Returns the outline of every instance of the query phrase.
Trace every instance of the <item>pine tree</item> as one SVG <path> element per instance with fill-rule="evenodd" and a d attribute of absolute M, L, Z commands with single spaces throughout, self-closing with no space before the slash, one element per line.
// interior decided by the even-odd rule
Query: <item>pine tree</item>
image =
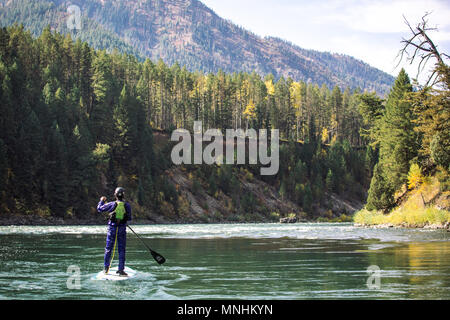
<path fill-rule="evenodd" d="M 323 195 L 324 191 L 323 182 L 322 177 L 319 175 L 317 175 L 314 181 L 313 188 L 312 187 L 313 197 L 314 201 L 316 201 L 320 203 L 322 200 Z"/>
<path fill-rule="evenodd" d="M 46 180 L 48 187 L 46 191 L 46 196 L 50 210 L 51 210 L 52 214 L 58 217 L 64 217 L 67 209 L 67 194 L 66 190 L 67 188 L 66 155 L 66 147 L 65 142 L 58 125 L 55 120 L 48 141 L 48 146 Z"/>
<path fill-rule="evenodd" d="M 213 170 L 213 173 L 209 176 L 208 183 L 209 186 L 208 191 L 210 195 L 214 196 L 218 189 L 216 181 L 217 179 L 216 172 L 217 171 Z"/>
<path fill-rule="evenodd" d="M 308 213 L 312 213 L 311 212 L 313 201 L 312 191 L 309 185 L 306 185 L 305 189 L 302 204 L 303 202 L 303 210 Z"/>
<path fill-rule="evenodd" d="M 87 114 L 92 114 L 93 100 L 92 77 L 92 67 L 91 69 L 92 61 L 92 52 L 87 43 L 82 43 L 80 50 L 80 62 L 79 79 L 78 88 L 80 88 L 81 94 L 81 98 L 83 109 Z"/>
<path fill-rule="evenodd" d="M 334 181 L 335 179 L 333 173 L 331 169 L 329 169 L 327 173 L 326 180 L 326 187 L 329 192 L 334 192 L 335 190 L 334 185 Z"/>
<path fill-rule="evenodd" d="M 335 86 L 331 94 L 331 98 L 332 118 L 333 116 L 332 125 L 332 136 L 333 134 L 335 138 L 341 139 L 343 134 L 342 131 L 343 105 L 342 97 L 342 93 L 339 87 Z"/>
<path fill-rule="evenodd" d="M 383 100 L 374 93 L 365 93 L 357 96 L 359 100 L 358 110 L 363 119 L 363 122 L 361 126 L 360 135 L 371 143 L 373 147 L 378 147 L 379 143 L 379 137 L 381 126 L 380 119 L 382 119 L 385 107 L 383 104 Z"/>
<path fill-rule="evenodd" d="M 390 186 L 388 181 L 385 177 L 382 166 L 379 162 L 374 169 L 374 175 L 372 179 L 368 193 L 366 208 L 369 210 L 386 210 L 392 207 L 394 203 L 393 192 L 394 194 L 394 189 Z"/>
<path fill-rule="evenodd" d="M 96 163 L 92 151 L 92 138 L 84 120 L 82 119 L 75 127 L 71 136 L 67 144 L 67 162 L 68 172 L 67 191 L 71 196 L 71 201 L 74 205 L 73 212 L 78 217 L 84 217 L 89 211 L 90 204 L 89 203 L 90 198 L 89 197 L 91 189 L 95 184 L 95 165 Z"/>
<path fill-rule="evenodd" d="M 430 145 L 431 155 L 431 159 L 438 165 L 448 172 L 450 171 L 450 139 L 449 130 L 444 130 L 444 132 L 436 133 L 433 138 Z"/>
<path fill-rule="evenodd" d="M 441 86 L 437 88 L 426 88 L 421 91 L 411 94 L 411 99 L 414 105 L 414 112 L 417 117 L 415 122 L 418 126 L 414 129 L 422 135 L 422 147 L 420 150 L 420 154 L 428 159 L 431 159 L 433 163 L 440 165 L 443 169 L 449 171 L 450 161 L 450 67 L 441 63 L 436 69 L 440 82 Z"/>
<path fill-rule="evenodd" d="M 140 164 L 139 173 L 139 187 L 141 188 L 139 191 L 139 204 L 151 206 L 152 205 L 152 201 L 155 197 L 154 192 L 155 194 L 154 184 L 152 175 L 154 174 L 155 168 L 154 169 L 155 157 L 153 147 L 153 138 L 151 130 L 149 126 L 145 126 L 140 130 L 141 139 L 141 143 L 139 153 Z M 145 123 L 144 118 L 141 119 Z"/>
<path fill-rule="evenodd" d="M 114 137 L 112 145 L 113 147 L 113 154 L 115 155 L 115 159 L 120 167 L 128 169 L 130 164 L 131 159 L 133 159 L 133 150 L 137 146 L 133 144 L 136 136 L 134 131 L 135 125 L 132 112 L 134 102 L 127 86 L 124 85 L 120 94 L 119 100 L 119 104 L 115 107 L 113 116 L 114 120 Z"/>
<path fill-rule="evenodd" d="M 113 80 L 111 58 L 104 51 L 100 51 L 93 61 L 92 70 L 93 68 L 92 83 L 93 95 L 92 108 L 89 116 L 90 124 L 96 140 L 101 143 L 111 144 L 113 135 L 113 109 L 115 101 L 114 100 L 115 95 L 113 91 L 115 84 Z"/>
<path fill-rule="evenodd" d="M 418 146 L 418 138 L 417 133 L 413 130 L 415 126 L 413 122 L 414 118 L 413 109 L 411 105 L 406 99 L 406 95 L 412 91 L 412 86 L 406 73 L 402 68 L 390 93 L 386 105 L 386 109 L 383 116 L 382 121 L 380 137 L 380 160 L 385 171 L 386 177 L 391 186 L 396 189 L 405 184 L 411 161 L 417 156 Z"/>

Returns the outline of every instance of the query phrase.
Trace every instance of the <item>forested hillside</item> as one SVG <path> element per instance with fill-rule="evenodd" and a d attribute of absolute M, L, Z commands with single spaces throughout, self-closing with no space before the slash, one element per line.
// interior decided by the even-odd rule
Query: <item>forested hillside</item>
<path fill-rule="evenodd" d="M 309 219 L 316 219 L 320 214 L 330 217 L 344 213 L 333 206 L 332 198 L 364 200 L 377 154 L 367 144 L 367 139 L 360 136 L 359 130 L 369 128 L 358 111 L 361 99 L 379 99 L 375 93 L 363 94 L 347 89 L 343 93 L 337 85 L 332 91 L 325 87 L 282 78 L 277 81 L 269 76 L 263 79 L 255 73 L 226 74 L 222 72 L 206 74 L 189 72 L 177 65 L 170 67 L 160 61 L 155 64 L 148 59 L 140 63 L 135 56 L 95 50 L 86 43 L 45 29 L 37 39 L 21 27 L 0 28 L 0 114 L 0 175 L 1 215 L 7 216 L 15 213 L 56 217 L 86 219 L 95 214 L 95 206 L 100 195 L 110 195 L 117 184 L 125 187 L 137 217 L 158 216 L 167 221 L 179 221 L 188 216 L 195 221 L 193 201 L 173 176 L 181 170 L 170 162 L 171 144 L 155 138 L 154 130 L 163 135 L 180 126 L 191 130 L 194 120 L 203 121 L 203 128 L 278 128 L 283 142 L 280 152 L 280 172 L 275 176 L 260 178 L 258 166 L 186 166 L 180 171 L 191 183 L 188 190 L 190 194 L 204 194 L 223 202 L 221 215 L 216 220 L 239 220 L 252 216 L 254 221 L 287 212 L 271 212 L 275 207 L 257 198 L 263 192 L 292 203 L 291 210 Z M 205 215 L 214 215 L 210 205 L 198 201 Z"/>
<path fill-rule="evenodd" d="M 331 88 L 337 85 L 343 90 L 347 87 L 352 89 L 359 88 L 377 92 L 381 95 L 387 93 L 393 82 L 393 77 L 362 62 L 349 56 L 303 49 L 280 39 L 270 37 L 262 38 L 221 18 L 198 0 L 141 0 L 137 1 L 123 0 L 116 1 L 104 0 L 76 0 L 69 2 L 62 0 L 0 0 L 0 24 L 5 27 L 15 23 L 22 24 L 37 37 L 48 24 L 52 29 L 62 33 L 70 33 L 72 37 L 85 41 L 97 49 L 117 50 L 122 53 L 131 53 L 143 59 L 148 57 L 155 62 L 160 58 L 170 66 L 177 62 L 191 71 L 217 72 L 222 69 L 225 73 L 242 72 L 255 72 L 262 76 L 273 74 L 276 80 L 282 77 L 327 86 Z M 68 30 L 66 22 L 69 15 L 67 7 L 73 4 L 80 6 L 82 17 L 82 30 Z"/>

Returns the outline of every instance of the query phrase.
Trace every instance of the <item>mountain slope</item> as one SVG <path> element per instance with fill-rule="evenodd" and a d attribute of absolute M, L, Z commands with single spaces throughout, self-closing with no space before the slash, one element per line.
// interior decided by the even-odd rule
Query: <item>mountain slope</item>
<path fill-rule="evenodd" d="M 97 48 L 111 50 L 115 48 L 121 51 L 156 60 L 161 58 L 168 64 L 178 63 L 186 66 L 190 71 L 201 70 L 207 72 L 216 72 L 220 69 L 226 72 L 255 72 L 262 75 L 272 74 L 276 77 L 290 77 L 297 81 L 309 81 L 321 85 L 360 88 L 385 94 L 393 84 L 393 77 L 350 56 L 307 50 L 277 38 L 262 38 L 220 17 L 198 0 L 85 0 L 74 0 L 70 2 L 59 0 L 0 0 L 0 18 L 2 26 L 21 22 L 37 36 L 48 23 L 57 31 L 66 33 L 71 32 L 66 27 L 67 7 L 71 4 L 79 5 L 82 15 L 82 29 L 75 36 Z"/>

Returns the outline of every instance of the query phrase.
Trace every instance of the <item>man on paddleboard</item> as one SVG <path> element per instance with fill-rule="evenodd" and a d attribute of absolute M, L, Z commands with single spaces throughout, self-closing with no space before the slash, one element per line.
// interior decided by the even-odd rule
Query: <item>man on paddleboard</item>
<path fill-rule="evenodd" d="M 96 210 L 101 213 L 109 213 L 109 219 L 107 236 L 104 259 L 104 272 L 108 273 L 111 266 L 112 260 L 111 256 L 116 245 L 116 239 L 117 243 L 119 256 L 119 264 L 117 274 L 123 276 L 127 276 L 124 270 L 125 266 L 126 238 L 126 230 L 127 222 L 131 220 L 131 207 L 129 203 L 124 201 L 124 196 L 125 190 L 120 187 L 116 188 L 114 195 L 117 201 L 106 203 L 106 197 L 102 196 Z"/>

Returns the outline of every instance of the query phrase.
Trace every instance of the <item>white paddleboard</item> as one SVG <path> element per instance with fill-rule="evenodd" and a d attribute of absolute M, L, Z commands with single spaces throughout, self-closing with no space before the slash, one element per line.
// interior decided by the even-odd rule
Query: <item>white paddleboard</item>
<path fill-rule="evenodd" d="M 133 278 L 137 275 L 136 271 L 128 267 L 125 267 L 124 271 L 129 275 L 127 276 L 121 276 L 115 272 L 119 271 L 118 270 L 118 267 L 114 267 L 109 270 L 108 274 L 106 274 L 102 271 L 98 273 L 90 279 L 95 280 L 99 280 L 116 281 L 120 281 L 129 279 Z"/>

